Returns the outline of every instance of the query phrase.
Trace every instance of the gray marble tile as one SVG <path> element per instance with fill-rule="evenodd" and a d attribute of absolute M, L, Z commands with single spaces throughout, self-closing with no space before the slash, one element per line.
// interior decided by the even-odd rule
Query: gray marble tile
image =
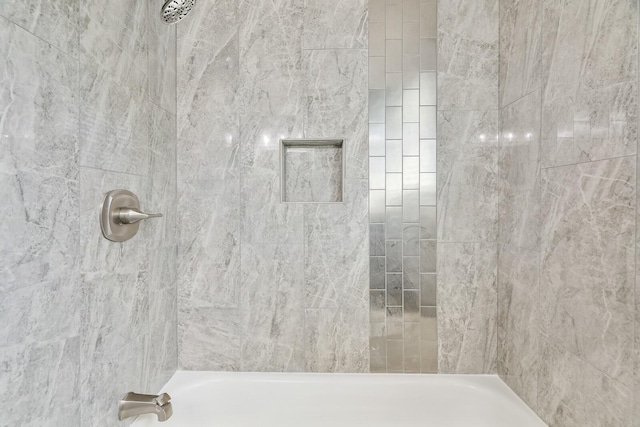
<path fill-rule="evenodd" d="M 78 16 L 81 2 L 77 0 L 66 0 L 62 1 L 50 0 L 38 0 L 26 2 L 18 0 L 7 0 L 0 3 L 0 15 L 71 55 L 77 55 L 78 49 Z"/>
<path fill-rule="evenodd" d="M 367 372 L 369 368 L 369 315 L 368 308 L 356 309 L 306 309 L 305 314 L 305 371 L 310 372 Z"/>
<path fill-rule="evenodd" d="M 638 20 L 634 17 L 638 6 L 632 2 L 618 1 L 607 2 L 607 7 L 596 7 L 593 1 L 572 1 L 563 2 L 548 2 L 544 4 L 542 44 L 543 108 L 543 126 L 542 130 L 543 166 L 565 165 L 578 162 L 591 161 L 636 153 L 637 124 Z"/>
<path fill-rule="evenodd" d="M 372 256 L 385 256 L 385 224 L 371 224 L 369 228 L 370 238 L 370 243 L 369 254 Z"/>
<path fill-rule="evenodd" d="M 499 159 L 500 189 L 499 210 L 500 214 L 499 235 L 500 242 L 510 246 L 537 249 L 540 237 L 540 144 L 540 91 L 535 91 L 513 103 L 501 111 L 500 147 Z"/>
<path fill-rule="evenodd" d="M 439 243 L 437 279 L 438 305 L 437 309 L 439 352 L 439 373 L 478 373 L 492 374 L 496 373 L 496 347 L 497 343 L 496 326 L 497 296 L 496 292 L 497 270 L 497 245 L 477 243 Z"/>
<path fill-rule="evenodd" d="M 341 50 L 322 50 L 304 51 L 303 58 L 305 79 L 304 83 L 305 93 L 304 119 L 305 123 L 305 136 L 309 138 L 345 138 L 345 144 L 343 148 L 346 164 L 346 179 L 366 179 L 368 175 L 368 139 L 367 106 L 368 93 L 367 88 L 367 50 Z"/>
<path fill-rule="evenodd" d="M 92 59 L 85 62 L 81 61 L 80 86 L 80 155 L 79 162 L 81 166 L 134 174 L 148 175 L 150 154 L 149 140 L 150 118 L 150 104 L 148 100 L 147 80 L 146 75 L 141 75 L 137 79 L 133 71 L 129 81 L 114 75 L 109 69 L 101 66 Z"/>
<path fill-rule="evenodd" d="M 629 425 L 632 413 L 632 397 L 631 390 L 614 380 L 570 352 L 552 344 L 543 339 L 541 343 L 541 367 L 538 380 L 538 412 L 543 420 L 551 427 L 608 426 L 618 426 Z"/>
<path fill-rule="evenodd" d="M 122 397 L 122 390 L 143 390 L 144 384 L 149 325 L 149 278 L 147 270 L 140 270 L 135 273 L 83 273 L 82 294 L 85 310 L 82 322 L 81 375 L 82 426 L 118 426 L 118 421 L 113 415 L 113 403 Z"/>
<path fill-rule="evenodd" d="M 513 390 L 535 411 L 537 410 L 538 388 L 538 374 L 540 366 L 540 327 L 539 278 L 540 274 L 539 265 L 540 254 L 536 251 L 502 245 L 499 250 L 498 265 L 498 284 L 497 291 L 498 299 L 497 338 L 498 352 L 497 367 L 498 373 Z"/>
<path fill-rule="evenodd" d="M 239 12 L 239 36 L 240 58 L 239 83 L 239 99 L 241 111 L 245 114 L 295 115 L 303 111 L 305 93 L 302 51 L 303 17 L 304 13 L 303 0 L 279 0 L 275 1 L 261 0 L 243 0 L 238 3 Z"/>
<path fill-rule="evenodd" d="M 499 78 L 500 104 L 501 108 L 541 87 L 542 22 L 543 2 L 532 0 L 508 0 L 500 2 L 500 73 Z"/>
<path fill-rule="evenodd" d="M 499 9 L 497 0 L 484 0 L 472 2 L 465 0 L 454 0 L 438 3 L 438 109 L 443 110 L 486 110 L 498 108 L 498 73 Z"/>
<path fill-rule="evenodd" d="M 304 0 L 304 26 L 302 42 L 303 49 L 357 48 L 361 49 L 367 48 L 368 38 L 367 17 L 368 1 L 364 0 L 345 2 L 341 0 Z"/>
<path fill-rule="evenodd" d="M 179 322 L 178 326 L 179 358 L 179 365 L 182 370 L 202 370 L 239 371 L 241 367 L 241 353 L 242 335 L 241 311 L 237 308 L 195 308 L 187 301 L 178 300 L 178 312 Z"/>
<path fill-rule="evenodd" d="M 542 329 L 551 341 L 576 355 L 611 377 L 627 384 L 631 381 L 632 365 L 634 269 L 635 184 L 636 180 L 635 156 L 544 170 L 542 182 L 541 283 Z"/>
<path fill-rule="evenodd" d="M 66 339 L 52 339 L 39 342 L 35 341 L 7 347 L 0 345 L 0 363 L 3 367 L 3 374 L 0 378 L 0 388 L 3 392 L 0 401 L 6 408 L 2 421 L 6 426 L 53 426 L 62 425 L 72 427 L 82 426 L 80 419 L 80 337 L 70 337 Z"/>
<path fill-rule="evenodd" d="M 177 106 L 177 50 L 177 25 L 168 26 L 158 19 L 159 11 L 158 5 L 155 1 L 147 0 L 148 8 L 149 29 L 148 54 L 149 100 L 169 112 L 176 114 Z"/>
<path fill-rule="evenodd" d="M 438 211 L 438 240 L 454 242 L 493 242 L 497 240 L 498 222 L 498 115 L 497 111 L 482 112 L 464 111 L 447 111 L 438 113 L 439 134 L 438 143 L 437 176 L 438 197 L 437 201 Z"/>
<path fill-rule="evenodd" d="M 302 138 L 302 120 L 294 117 L 248 116 L 242 118 L 240 154 L 241 170 L 243 175 L 241 200 L 242 218 L 242 243 L 303 243 L 303 205 L 281 203 L 280 158 L 280 138 Z"/>
<path fill-rule="evenodd" d="M 368 308 L 369 270 L 368 248 L 369 244 L 368 226 L 367 180 L 346 180 L 345 202 L 341 204 L 309 204 L 304 206 L 304 230 L 305 308 Z"/>
<path fill-rule="evenodd" d="M 241 267 L 241 293 L 240 300 L 242 328 L 244 332 L 242 346 L 241 367 L 243 371 L 304 371 L 304 352 L 303 329 L 299 326 L 304 324 L 304 297 L 303 293 L 304 271 L 303 245 L 243 245 Z"/>
<path fill-rule="evenodd" d="M 178 259 L 179 271 L 178 291 L 180 299 L 191 307 L 238 307 L 238 289 L 240 276 L 240 204 L 239 183 L 233 180 L 225 181 L 201 181 L 179 182 L 179 197 L 178 204 L 181 208 L 179 220 L 181 226 L 179 240 L 179 255 Z"/>

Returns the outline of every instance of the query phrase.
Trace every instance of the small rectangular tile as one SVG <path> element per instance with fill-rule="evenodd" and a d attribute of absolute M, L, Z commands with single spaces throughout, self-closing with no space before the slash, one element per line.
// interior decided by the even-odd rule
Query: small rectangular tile
<path fill-rule="evenodd" d="M 436 152 L 437 154 L 436 140 L 432 139 L 424 139 L 420 141 L 420 172 L 426 173 L 429 172 L 437 172 L 436 168 L 437 160 Z"/>
<path fill-rule="evenodd" d="M 393 139 L 402 140 L 402 107 L 386 107 L 386 115 L 385 119 L 386 131 L 386 139 Z M 422 107 L 425 108 L 431 108 L 429 107 Z"/>
<path fill-rule="evenodd" d="M 436 206 L 437 192 L 436 179 L 437 175 L 436 173 L 420 173 L 420 205 L 425 206 Z"/>
<path fill-rule="evenodd" d="M 419 22 L 415 21 L 413 22 L 404 22 L 403 27 L 403 53 L 413 55 L 420 55 L 420 33 Z"/>
<path fill-rule="evenodd" d="M 386 261 L 384 256 L 370 256 L 370 289 L 385 289 L 385 271 Z"/>
<path fill-rule="evenodd" d="M 420 106 L 433 106 L 437 105 L 437 76 L 436 72 L 421 72 L 420 75 Z"/>
<path fill-rule="evenodd" d="M 404 360 L 403 345 L 403 341 L 387 341 L 387 371 L 390 373 L 404 373 Z"/>
<path fill-rule="evenodd" d="M 402 184 L 403 174 L 399 173 L 386 173 L 387 198 L 386 202 L 387 206 L 402 206 Z"/>
<path fill-rule="evenodd" d="M 415 257 L 403 257 L 403 285 L 404 289 L 408 289 L 419 290 L 420 288 L 420 272 L 419 274 L 420 261 L 419 257 Z"/>
<path fill-rule="evenodd" d="M 437 246 L 436 241 L 432 240 L 420 240 L 420 273 L 436 273 L 437 251 Z"/>
<path fill-rule="evenodd" d="M 387 207 L 386 237 L 388 240 L 397 239 L 397 240 L 402 239 L 403 222 L 402 219 L 402 207 Z"/>
<path fill-rule="evenodd" d="M 369 57 L 369 89 L 380 89 L 384 90 L 386 85 L 385 81 L 386 77 L 386 61 L 384 57 Z"/>
<path fill-rule="evenodd" d="M 421 340 L 428 341 L 437 341 L 437 307 L 421 307 L 420 312 L 421 334 Z"/>
<path fill-rule="evenodd" d="M 402 173 L 403 161 L 402 153 L 403 151 L 403 140 L 386 140 L 386 173 Z"/>
<path fill-rule="evenodd" d="M 420 106 L 420 139 L 436 139 L 437 135 L 437 121 L 436 106 Z"/>
<path fill-rule="evenodd" d="M 402 307 L 402 273 L 388 273 L 387 276 L 386 301 L 386 305 L 389 307 Z"/>
<path fill-rule="evenodd" d="M 420 5 L 420 38 L 433 38 L 437 37 L 437 14 L 436 1 L 422 1 Z"/>
<path fill-rule="evenodd" d="M 385 123 L 385 90 L 369 90 L 369 123 Z"/>
<path fill-rule="evenodd" d="M 421 38 L 420 41 L 420 71 L 437 71 L 437 47 L 436 38 Z"/>
<path fill-rule="evenodd" d="M 369 188 L 373 190 L 374 189 L 385 189 L 385 180 L 386 176 L 385 169 L 385 157 L 369 157 Z"/>
<path fill-rule="evenodd" d="M 420 191 L 416 190 L 403 190 L 403 221 L 406 223 L 419 223 L 419 205 Z"/>
<path fill-rule="evenodd" d="M 419 123 L 403 123 L 403 156 L 420 156 Z"/>
<path fill-rule="evenodd" d="M 420 292 L 421 290 L 420 298 L 421 296 L 420 305 L 423 306 L 437 306 L 437 274 L 421 274 L 420 281 Z"/>
<path fill-rule="evenodd" d="M 411 89 L 409 90 L 403 90 L 403 123 L 418 123 L 420 118 L 419 91 L 420 90 Z"/>
<path fill-rule="evenodd" d="M 385 322 L 386 314 L 386 290 L 371 290 L 369 293 L 369 318 L 371 323 L 380 323 Z"/>
<path fill-rule="evenodd" d="M 420 308 L 420 290 L 404 290 L 404 322 L 413 322 L 418 323 L 421 321 Z M 417 341 L 419 341 L 420 336 L 417 336 Z M 405 338 L 406 340 L 406 333 Z"/>
<path fill-rule="evenodd" d="M 436 206 L 420 206 L 420 239 L 433 240 L 437 239 L 437 210 Z"/>
<path fill-rule="evenodd" d="M 403 26 L 402 17 L 402 3 L 397 3 L 393 4 L 387 4 L 386 9 L 386 39 L 402 39 L 402 24 Z"/>
<path fill-rule="evenodd" d="M 385 150 L 386 137 L 385 130 L 385 125 L 382 123 L 378 124 L 369 124 L 369 156 L 385 156 L 386 151 Z"/>
<path fill-rule="evenodd" d="M 387 331 L 387 340 L 402 340 L 404 331 L 403 328 L 404 321 L 403 320 L 403 307 L 387 307 L 387 315 L 386 319 Z"/>
<path fill-rule="evenodd" d="M 403 77 L 402 73 L 386 73 L 386 84 L 385 88 L 386 94 L 386 106 L 402 106 Z"/>
<path fill-rule="evenodd" d="M 386 272 L 402 272 L 402 240 L 395 240 L 391 241 L 386 241 Z M 402 281 L 400 277 L 400 285 Z"/>
<path fill-rule="evenodd" d="M 384 190 L 370 190 L 369 195 L 369 218 L 371 223 L 385 223 L 386 199 L 386 195 Z"/>
<path fill-rule="evenodd" d="M 405 22 L 410 21 L 415 21 L 419 22 L 420 7 L 419 3 L 421 2 L 418 0 L 403 0 L 403 19 Z"/>
<path fill-rule="evenodd" d="M 436 340 L 432 341 L 427 341 L 421 340 L 420 344 L 421 346 L 421 373 L 431 373 L 433 374 L 438 373 L 438 343 Z"/>
<path fill-rule="evenodd" d="M 372 23 L 385 22 L 386 10 L 386 0 L 369 0 L 369 11 L 368 15 L 369 21 L 369 26 Z"/>
<path fill-rule="evenodd" d="M 419 226 L 414 224 L 404 224 L 403 227 L 403 256 L 419 256 Z"/>
<path fill-rule="evenodd" d="M 370 224 L 369 228 L 370 244 L 370 256 L 385 256 L 385 243 L 386 239 L 385 234 L 385 224 Z"/>
<path fill-rule="evenodd" d="M 402 40 L 386 40 L 386 71 L 389 73 L 393 72 L 397 72 L 401 73 L 403 71 L 402 68 L 403 57 L 402 52 Z"/>
<path fill-rule="evenodd" d="M 403 87 L 405 89 L 419 89 L 420 77 L 420 55 L 403 55 L 402 61 Z"/>
<path fill-rule="evenodd" d="M 419 161 L 419 157 L 404 157 L 403 162 L 404 162 L 403 181 L 403 189 L 420 189 L 420 184 Z"/>
<path fill-rule="evenodd" d="M 384 57 L 385 55 L 385 46 L 386 42 L 385 35 L 385 26 L 384 22 L 379 23 L 377 22 L 369 22 L 369 56 Z"/>

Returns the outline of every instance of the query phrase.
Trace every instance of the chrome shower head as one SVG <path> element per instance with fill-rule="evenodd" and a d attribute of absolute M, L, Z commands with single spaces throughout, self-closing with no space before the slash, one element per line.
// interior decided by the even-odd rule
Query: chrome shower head
<path fill-rule="evenodd" d="M 161 17 L 162 21 L 166 24 L 172 24 L 176 23 L 184 18 L 191 11 L 195 4 L 196 0 L 166 0 L 162 8 L 161 13 Z"/>

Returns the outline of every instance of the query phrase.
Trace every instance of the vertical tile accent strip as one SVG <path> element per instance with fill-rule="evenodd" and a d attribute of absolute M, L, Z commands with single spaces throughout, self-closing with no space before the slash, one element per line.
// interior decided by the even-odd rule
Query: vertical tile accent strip
<path fill-rule="evenodd" d="M 379 0 L 369 15 L 369 62 L 370 123 L 369 130 L 370 180 L 370 297 L 370 372 L 435 373 L 438 369 L 436 270 L 436 75 L 436 0 L 397 1 Z"/>

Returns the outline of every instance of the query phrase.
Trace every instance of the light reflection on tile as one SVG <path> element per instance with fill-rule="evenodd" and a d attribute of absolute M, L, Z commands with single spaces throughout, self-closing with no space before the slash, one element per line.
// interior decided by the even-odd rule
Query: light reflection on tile
<path fill-rule="evenodd" d="M 436 178 L 437 174 L 433 173 L 420 173 L 420 205 L 425 206 L 436 206 Z"/>
<path fill-rule="evenodd" d="M 405 322 L 420 322 L 421 317 L 420 314 L 420 291 L 416 290 L 404 290 L 404 318 Z M 419 341 L 420 336 L 414 337 Z M 406 340 L 406 334 L 405 337 Z"/>
<path fill-rule="evenodd" d="M 403 189 L 407 190 L 410 189 L 420 189 L 419 157 L 403 157 Z"/>
<path fill-rule="evenodd" d="M 369 156 L 385 156 L 385 126 L 382 122 L 382 124 L 370 124 L 369 129 Z"/>
<path fill-rule="evenodd" d="M 402 60 L 403 66 L 403 89 L 419 89 L 420 71 L 420 55 L 404 55 Z"/>
<path fill-rule="evenodd" d="M 386 106 L 402 106 L 402 102 L 403 78 L 402 73 L 386 73 Z"/>
<path fill-rule="evenodd" d="M 419 123 L 403 123 L 403 141 L 402 154 L 405 156 L 420 156 L 419 133 Z"/>
<path fill-rule="evenodd" d="M 369 162 L 369 181 L 370 189 L 385 189 L 385 157 L 370 157 Z"/>
<path fill-rule="evenodd" d="M 402 173 L 390 173 L 386 174 L 387 188 L 387 198 L 386 202 L 387 206 L 402 206 Z"/>
<path fill-rule="evenodd" d="M 418 190 L 403 190 L 403 219 L 405 223 L 419 223 L 419 199 L 420 195 Z"/>
<path fill-rule="evenodd" d="M 386 237 L 386 239 L 402 239 L 403 235 L 402 208 L 403 207 L 387 207 Z"/>
<path fill-rule="evenodd" d="M 385 321 L 386 315 L 386 306 L 385 302 L 386 292 L 383 290 L 373 290 L 369 292 L 369 318 L 371 323 L 381 323 Z"/>
<path fill-rule="evenodd" d="M 369 90 L 369 123 L 385 123 L 385 90 Z"/>
<path fill-rule="evenodd" d="M 402 173 L 402 153 L 403 149 L 401 140 L 386 140 L 386 172 L 393 172 Z"/>
<path fill-rule="evenodd" d="M 436 274 L 421 274 L 420 281 L 421 298 L 420 303 L 421 306 L 436 306 L 437 300 L 437 278 Z"/>
<path fill-rule="evenodd" d="M 433 106 L 437 104 L 437 81 L 435 72 L 421 72 L 420 75 L 420 106 Z"/>
<path fill-rule="evenodd" d="M 370 190 L 369 197 L 369 214 L 371 223 L 385 223 L 385 218 L 386 196 L 384 190 Z"/>
<path fill-rule="evenodd" d="M 420 109 L 419 100 L 419 90 L 403 90 L 403 122 L 408 123 L 418 123 L 420 116 L 419 107 Z"/>
<path fill-rule="evenodd" d="M 437 158 L 436 153 L 437 151 L 436 140 L 432 139 L 428 140 L 420 140 L 420 172 L 431 172 L 435 173 L 436 171 Z"/>
<path fill-rule="evenodd" d="M 386 139 L 402 139 L 402 107 L 386 107 Z M 422 107 L 425 108 L 431 108 L 429 107 Z"/>

